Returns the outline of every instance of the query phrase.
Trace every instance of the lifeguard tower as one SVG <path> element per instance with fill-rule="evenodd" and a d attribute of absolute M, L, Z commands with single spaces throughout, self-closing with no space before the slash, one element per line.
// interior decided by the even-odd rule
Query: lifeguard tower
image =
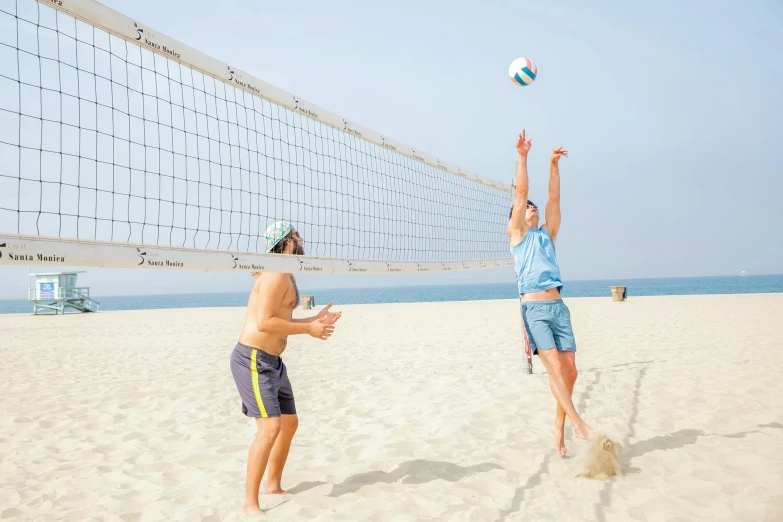
<path fill-rule="evenodd" d="M 57 273 L 40 273 L 30 274 L 29 300 L 33 302 L 35 315 L 46 313 L 63 314 L 67 311 L 86 312 L 98 312 L 100 303 L 90 298 L 90 287 L 76 287 L 77 274 L 85 272 L 59 272 Z"/>

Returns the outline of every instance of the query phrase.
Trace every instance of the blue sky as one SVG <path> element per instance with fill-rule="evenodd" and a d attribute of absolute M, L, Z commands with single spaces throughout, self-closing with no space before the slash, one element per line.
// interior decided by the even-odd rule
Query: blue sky
<path fill-rule="evenodd" d="M 314 2 L 310 1 L 220 2 L 195 1 L 103 0 L 105 4 L 153 28 L 339 114 L 464 168 L 508 183 L 513 175 L 515 136 L 524 125 L 534 142 L 530 160 L 531 199 L 542 204 L 545 199 L 549 150 L 563 144 L 571 153 L 562 163 L 563 219 L 557 253 L 565 280 L 587 279 L 778 273 L 783 272 L 783 179 L 776 154 L 783 131 L 783 61 L 783 4 L 776 1 L 661 2 L 639 5 L 613 1 L 590 5 L 575 1 L 539 2 Z M 89 269 L 82 282 L 105 294 L 241 291 L 247 289 L 249 275 Z M 309 287 L 470 282 L 514 280 L 509 270 L 420 276 L 312 276 L 301 283 Z M 540 70 L 536 82 L 527 88 L 514 87 L 507 78 L 508 63 L 521 55 L 532 58 Z M 24 297 L 27 268 L 1 268 L 0 298 Z"/>

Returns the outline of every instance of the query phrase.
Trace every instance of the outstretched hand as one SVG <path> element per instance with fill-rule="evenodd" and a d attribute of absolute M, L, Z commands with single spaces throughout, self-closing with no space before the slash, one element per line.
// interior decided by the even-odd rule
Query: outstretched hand
<path fill-rule="evenodd" d="M 553 150 L 551 155 L 550 162 L 553 164 L 557 164 L 559 161 L 561 157 L 567 157 L 569 152 L 562 147 L 558 148 Z"/>
<path fill-rule="evenodd" d="M 341 311 L 331 312 L 330 309 L 333 304 L 331 302 L 323 308 L 316 316 L 316 320 L 320 320 L 322 319 L 328 324 L 334 324 L 341 316 Z"/>
<path fill-rule="evenodd" d="M 334 324 L 341 316 L 341 312 L 331 312 L 330 309 L 333 303 L 329 302 L 314 318 L 313 321 L 309 323 L 308 331 L 309 335 L 318 339 L 325 340 L 333 334 L 335 328 Z"/>
<path fill-rule="evenodd" d="M 531 147 L 532 139 L 526 139 L 526 134 L 524 128 L 519 136 L 516 148 L 520 156 L 524 156 L 526 157 Z"/>
<path fill-rule="evenodd" d="M 322 317 L 323 318 L 318 318 L 308 324 L 308 334 L 313 337 L 321 340 L 325 340 L 332 335 L 335 327 L 332 323 L 329 323 L 327 319 Z"/>

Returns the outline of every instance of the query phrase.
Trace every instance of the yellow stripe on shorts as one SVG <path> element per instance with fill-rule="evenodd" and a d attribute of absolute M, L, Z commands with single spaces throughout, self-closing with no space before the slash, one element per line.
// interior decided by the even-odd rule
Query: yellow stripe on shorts
<path fill-rule="evenodd" d="M 266 411 L 261 397 L 259 385 L 258 374 L 256 363 L 256 356 L 257 350 L 252 348 L 251 357 L 251 363 L 250 367 L 251 371 L 251 376 L 252 384 L 256 401 L 262 418 L 267 418 L 268 416 Z"/>

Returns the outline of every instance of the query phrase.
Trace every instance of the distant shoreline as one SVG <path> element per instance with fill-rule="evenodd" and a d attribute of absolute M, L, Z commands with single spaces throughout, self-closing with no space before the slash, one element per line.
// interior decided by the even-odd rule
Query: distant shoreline
<path fill-rule="evenodd" d="M 513 298 L 499 299 L 457 300 L 449 301 L 421 301 L 399 302 L 351 303 L 335 303 L 334 306 L 345 307 L 368 307 L 390 305 L 434 305 L 446 303 L 477 304 L 487 304 L 507 301 L 513 305 L 518 300 Z M 783 291 L 778 292 L 761 292 L 734 294 L 691 294 L 653 295 L 629 297 L 628 301 L 634 301 L 666 299 L 717 297 L 749 297 L 761 295 L 778 295 L 783 296 Z M 101 313 L 148 312 L 171 310 L 202 310 L 244 309 L 245 305 L 243 305 L 181 307 L 153 308 L 115 309 L 102 310 Z M 600 302 L 611 300 L 610 296 L 582 296 L 578 297 L 564 297 L 564 302 L 593 300 Z M 20 312 L 0 313 L 0 315 L 14 316 L 19 315 L 31 315 L 31 312 Z M 302 311 L 300 307 L 296 312 L 306 316 L 309 311 Z M 324 303 L 319 303 L 313 310 L 320 309 Z M 82 315 L 77 312 L 70 312 L 66 315 Z"/>
<path fill-rule="evenodd" d="M 646 296 L 685 295 L 728 295 L 783 293 L 783 275 L 765 275 L 761 276 L 744 276 L 624 280 L 576 281 L 564 283 L 563 298 L 570 299 L 588 297 L 610 298 L 609 286 L 618 284 L 627 286 L 629 298 Z M 375 287 L 328 289 L 301 289 L 301 294 L 314 296 L 316 307 L 332 302 L 337 305 L 387 303 L 416 303 L 512 300 L 517 298 L 516 285 L 512 282 L 507 283 L 443 285 L 394 287 Z M 238 292 L 118 296 L 101 296 L 93 287 L 92 294 L 101 305 L 101 311 L 177 309 L 188 308 L 219 308 L 245 306 L 247 300 L 247 291 Z M 0 314 L 32 313 L 32 304 L 29 300 L 0 300 Z"/>

